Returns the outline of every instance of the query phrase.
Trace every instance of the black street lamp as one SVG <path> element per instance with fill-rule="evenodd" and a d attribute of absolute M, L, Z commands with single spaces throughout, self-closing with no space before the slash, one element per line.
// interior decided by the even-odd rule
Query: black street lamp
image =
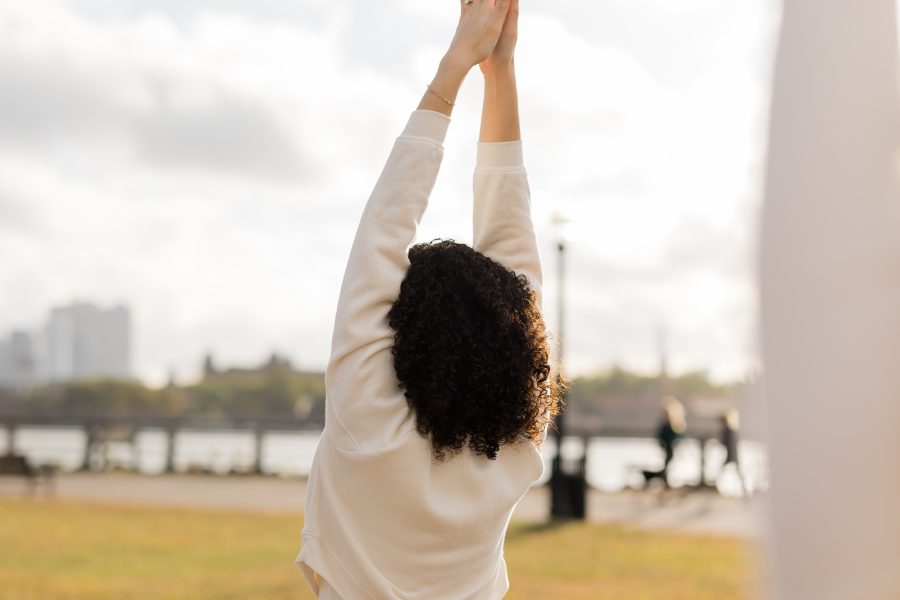
<path fill-rule="evenodd" d="M 556 453 L 552 463 L 551 482 L 551 519 L 584 519 L 586 511 L 586 442 L 584 449 L 585 454 L 573 464 L 564 463 L 562 455 L 562 446 L 565 433 L 565 406 L 555 418 L 556 438 Z M 557 376 L 561 385 L 563 378 L 565 295 L 565 254 L 566 248 L 565 227 L 569 220 L 558 214 L 553 217 L 553 224 L 557 234 L 558 283 L 557 365 Z M 561 391 L 561 401 L 565 401 L 565 392 Z M 563 385 L 560 390 L 566 390 Z"/>

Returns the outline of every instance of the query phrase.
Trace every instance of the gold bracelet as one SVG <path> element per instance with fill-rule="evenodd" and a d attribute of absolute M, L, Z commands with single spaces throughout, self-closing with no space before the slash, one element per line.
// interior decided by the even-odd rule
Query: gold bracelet
<path fill-rule="evenodd" d="M 455 107 L 455 103 L 450 100 L 439 93 L 429 84 L 426 89 L 439 98 L 444 102 L 451 107 Z"/>

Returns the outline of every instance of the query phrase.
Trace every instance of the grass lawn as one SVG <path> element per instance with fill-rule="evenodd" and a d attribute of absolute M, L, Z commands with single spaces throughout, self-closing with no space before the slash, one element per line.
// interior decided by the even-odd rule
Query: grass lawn
<path fill-rule="evenodd" d="M 295 516 L 88 504 L 52 500 L 0 499 L 0 596 L 1 600 L 110 599 L 212 599 L 269 600 L 313 598 L 293 562 L 300 538 L 301 519 Z M 569 524 L 556 527 L 512 525 L 506 542 L 506 556 L 512 587 L 508 599 L 625 600 L 737 600 L 753 579 L 748 552 L 741 541 L 726 538 L 638 532 L 602 525 Z"/>

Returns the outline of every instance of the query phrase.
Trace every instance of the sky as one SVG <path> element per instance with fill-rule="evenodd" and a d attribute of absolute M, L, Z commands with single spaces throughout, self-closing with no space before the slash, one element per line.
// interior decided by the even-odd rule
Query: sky
<path fill-rule="evenodd" d="M 429 82 L 455 28 L 457 0 L 114 0 L 33 0 L 0 3 L 0 332 L 41 327 L 51 308 L 78 300 L 132 308 L 134 373 L 150 385 L 196 377 L 207 351 L 222 365 L 255 365 L 276 350 L 304 369 L 324 369 L 343 268 L 362 209 L 394 140 Z M 536 228 L 544 263 L 544 308 L 549 328 L 557 331 L 556 213 L 567 217 L 566 368 L 576 376 L 617 365 L 643 371 L 657 370 L 663 347 L 672 371 L 705 370 L 718 380 L 742 377 L 758 368 L 754 275 L 756 223 L 760 202 L 770 74 L 778 16 L 773 0 L 523 0 L 517 61 L 524 140 Z M 471 190 L 482 86 L 477 68 L 463 84 L 446 144 L 445 160 L 417 239 L 448 238 L 471 242 Z"/>

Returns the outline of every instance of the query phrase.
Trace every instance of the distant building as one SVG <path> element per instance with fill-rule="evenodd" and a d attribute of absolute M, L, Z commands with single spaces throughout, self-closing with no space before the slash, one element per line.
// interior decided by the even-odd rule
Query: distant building
<path fill-rule="evenodd" d="M 131 345 L 130 311 L 124 306 L 102 309 L 92 304 L 80 302 L 53 309 L 44 327 L 35 332 L 15 331 L 4 339 L 0 337 L 0 387 L 21 389 L 48 382 L 59 382 L 95 378 L 108 378 L 121 379 L 130 377 Z"/>
<path fill-rule="evenodd" d="M 13 331 L 6 339 L 0 340 L 0 382 L 6 387 L 14 389 L 24 389 L 35 385 L 40 379 L 40 371 L 41 351 L 40 337 L 35 333 L 24 331 Z"/>
<path fill-rule="evenodd" d="M 211 354 L 207 354 L 204 361 L 203 368 L 203 373 L 204 379 L 217 375 L 217 371 Z"/>
<path fill-rule="evenodd" d="M 43 377 L 46 381 L 55 382 L 94 378 L 128 378 L 130 374 L 130 342 L 131 332 L 129 310 L 124 306 L 102 309 L 88 303 L 75 303 L 68 306 L 54 309 L 44 331 L 46 348 Z"/>
<path fill-rule="evenodd" d="M 294 368 L 289 358 L 282 356 L 277 353 L 273 353 L 265 362 L 256 367 L 231 367 L 223 369 L 217 368 L 211 353 L 207 353 L 204 358 L 202 367 L 203 375 L 203 379 L 208 379 L 220 375 L 249 375 L 277 371 L 284 371 L 314 377 L 324 377 L 323 373 L 316 371 L 302 371 Z"/>

